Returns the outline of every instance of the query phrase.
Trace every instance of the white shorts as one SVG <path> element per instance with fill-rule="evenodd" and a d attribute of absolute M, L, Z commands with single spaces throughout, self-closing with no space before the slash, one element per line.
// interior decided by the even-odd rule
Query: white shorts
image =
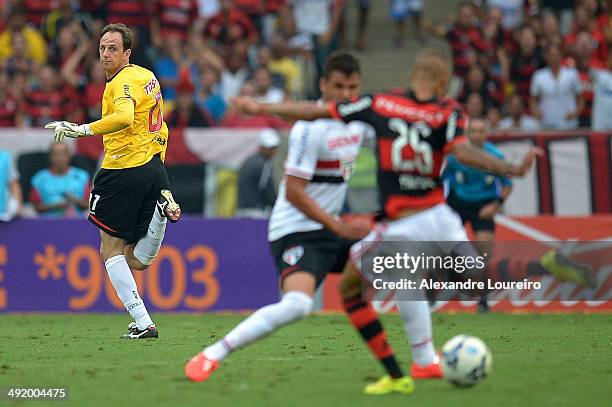
<path fill-rule="evenodd" d="M 460 218 L 445 202 L 411 216 L 388 222 L 376 224 L 371 232 L 363 239 L 351 246 L 350 259 L 354 267 L 363 279 L 370 284 L 384 276 L 389 277 L 392 270 L 387 270 L 387 275 L 382 272 L 376 273 L 372 266 L 374 257 L 392 257 L 399 253 L 406 253 L 412 256 L 441 256 L 448 255 L 458 250 L 463 254 L 475 255 L 475 251 L 469 242 L 468 238 Z M 419 276 L 408 272 L 401 275 L 408 278 Z M 468 242 L 463 244 L 457 242 Z M 380 296 L 378 292 L 376 297 Z"/>

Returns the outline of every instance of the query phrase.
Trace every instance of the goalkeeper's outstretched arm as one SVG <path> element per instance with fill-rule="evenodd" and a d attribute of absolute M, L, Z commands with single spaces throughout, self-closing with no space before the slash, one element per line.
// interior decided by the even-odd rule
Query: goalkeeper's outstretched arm
<path fill-rule="evenodd" d="M 115 101 L 115 112 L 101 119 L 89 124 L 89 128 L 92 134 L 110 134 L 124 129 L 132 125 L 134 120 L 134 104 L 132 98 L 121 98 L 116 100 Z"/>

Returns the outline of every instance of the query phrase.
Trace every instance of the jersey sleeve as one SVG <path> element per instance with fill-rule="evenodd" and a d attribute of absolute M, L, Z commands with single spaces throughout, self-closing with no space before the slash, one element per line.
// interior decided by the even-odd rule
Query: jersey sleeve
<path fill-rule="evenodd" d="M 298 121 L 293 127 L 289 135 L 288 151 L 287 158 L 285 165 L 285 174 L 294 176 L 308 180 L 312 179 L 316 169 L 319 145 L 318 135 L 315 130 L 316 126 L 310 122 Z"/>
<path fill-rule="evenodd" d="M 116 77 L 115 81 L 111 81 L 112 85 L 112 102 L 116 103 L 119 100 L 125 98 L 133 100 L 134 104 L 138 104 L 139 94 L 136 89 L 134 84 L 130 77 Z"/>
<path fill-rule="evenodd" d="M 371 124 L 375 114 L 372 108 L 374 97 L 371 95 L 365 95 L 354 101 L 341 103 L 329 103 L 329 110 L 332 117 L 347 123 L 356 120 L 365 122 Z"/>
<path fill-rule="evenodd" d="M 443 150 L 445 155 L 450 153 L 454 145 L 465 142 L 467 140 L 465 136 L 465 130 L 468 124 L 468 119 L 462 108 L 457 104 L 449 115 L 447 122 L 445 134 L 445 142 Z"/>

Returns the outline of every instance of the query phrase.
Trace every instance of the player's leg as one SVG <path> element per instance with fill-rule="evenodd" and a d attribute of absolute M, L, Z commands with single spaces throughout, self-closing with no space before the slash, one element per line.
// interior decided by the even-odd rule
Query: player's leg
<path fill-rule="evenodd" d="M 142 203 L 152 187 L 150 171 L 150 165 L 146 164 L 140 167 L 118 170 L 109 170 L 101 169 L 96 176 L 91 196 L 89 220 L 100 229 L 101 243 L 100 251 L 111 281 L 120 299 L 135 321 L 130 327 L 128 333 L 124 337 L 138 339 L 148 337 L 157 337 L 158 333 L 154 326 L 143 302 L 138 293 L 135 281 L 124 252 L 126 243 L 134 243 L 134 234 L 138 227 Z"/>
<path fill-rule="evenodd" d="M 234 328 L 223 338 L 196 355 L 185 365 L 185 374 L 191 381 L 204 381 L 218 368 L 219 362 L 226 358 L 232 352 L 265 337 L 285 325 L 303 319 L 311 312 L 316 288 L 323 279 L 327 271 L 321 265 L 323 261 L 320 251 L 316 245 L 299 243 L 310 237 L 316 237 L 318 232 L 309 232 L 288 235 L 270 244 L 275 257 L 281 280 L 282 297 L 280 301 L 266 306 L 258 310 Z"/>
<path fill-rule="evenodd" d="M 181 213 L 180 207 L 175 201 L 169 189 L 169 182 L 166 171 L 160 158 L 156 156 L 149 162 L 149 169 L 152 179 L 153 186 L 143 201 L 136 234 L 137 243 L 130 242 L 126 247 L 126 257 L 131 267 L 137 270 L 144 270 L 153 262 L 159 251 L 163 241 L 168 220 L 173 223 L 179 220 Z"/>
<path fill-rule="evenodd" d="M 283 279 L 282 288 L 284 293 L 280 301 L 261 308 L 239 324 L 220 340 L 206 348 L 191 359 L 185 366 L 185 374 L 190 380 L 198 382 L 206 380 L 225 358 L 231 353 L 241 348 L 265 337 L 284 326 L 290 323 L 300 320 L 309 315 L 312 309 L 314 292 L 316 288 L 316 277 L 308 272 L 295 272 Z"/>
<path fill-rule="evenodd" d="M 129 331 L 123 338 L 129 339 L 137 339 L 153 337 L 158 337 L 158 333 L 145 306 L 143 301 L 139 295 L 136 283 L 125 257 L 124 252 L 125 241 L 123 239 L 111 236 L 100 229 L 101 243 L 100 251 L 110 280 L 119 298 L 134 320 L 135 326 L 131 325 Z"/>
<path fill-rule="evenodd" d="M 406 377 L 395 357 L 394 351 L 388 342 L 387 335 L 379 319 L 378 315 L 369 302 L 363 299 L 361 288 L 362 283 L 350 261 L 345 267 L 339 287 L 345 311 L 351 323 L 372 353 L 379 361 L 387 373 L 382 379 L 366 386 L 364 390 L 367 394 L 386 394 L 391 392 L 412 393 L 414 384 L 410 377 Z"/>
<path fill-rule="evenodd" d="M 480 219 L 477 221 L 473 221 L 472 226 L 475 236 L 474 246 L 479 253 L 482 254 L 486 253 L 487 258 L 493 258 L 493 244 L 495 236 L 494 233 L 494 221 L 491 219 Z M 484 293 L 479 297 L 478 310 L 481 314 L 489 311 L 488 297 L 488 293 Z"/>

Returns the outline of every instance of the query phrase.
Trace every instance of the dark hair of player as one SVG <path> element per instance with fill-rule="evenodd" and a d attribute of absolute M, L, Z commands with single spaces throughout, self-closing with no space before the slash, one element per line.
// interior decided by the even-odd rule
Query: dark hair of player
<path fill-rule="evenodd" d="M 132 31 L 126 25 L 122 23 L 112 23 L 107 25 L 103 28 L 101 32 L 101 37 L 108 32 L 117 32 L 121 34 L 122 38 L 123 46 L 123 50 L 125 51 L 132 48 L 133 35 Z"/>
<path fill-rule="evenodd" d="M 330 55 L 325 64 L 324 77 L 328 80 L 332 72 L 337 71 L 342 72 L 346 77 L 350 76 L 354 74 L 361 74 L 359 61 L 357 59 L 354 55 L 348 52 L 344 51 L 336 51 Z"/>

